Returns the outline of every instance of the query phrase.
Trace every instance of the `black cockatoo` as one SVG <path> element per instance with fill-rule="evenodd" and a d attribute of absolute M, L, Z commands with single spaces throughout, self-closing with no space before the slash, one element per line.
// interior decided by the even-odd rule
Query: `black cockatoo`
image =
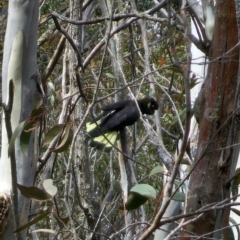
<path fill-rule="evenodd" d="M 118 102 L 113 103 L 103 107 L 102 109 L 104 117 L 100 120 L 95 123 L 87 123 L 87 131 L 88 135 L 91 140 L 90 146 L 94 147 L 100 150 L 104 149 L 106 151 L 110 151 L 118 136 L 118 132 L 122 129 L 127 126 L 132 125 L 140 118 L 140 114 L 138 108 L 139 106 L 140 111 L 144 114 L 153 115 L 158 108 L 158 104 L 154 98 L 150 97 L 147 97 L 140 100 L 137 100 L 138 106 L 134 100 L 126 100 Z"/>

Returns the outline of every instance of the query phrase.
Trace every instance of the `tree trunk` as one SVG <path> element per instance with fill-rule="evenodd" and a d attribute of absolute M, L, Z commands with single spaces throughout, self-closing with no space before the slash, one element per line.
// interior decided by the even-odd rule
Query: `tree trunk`
<path fill-rule="evenodd" d="M 198 104 L 196 106 L 202 114 L 199 120 L 199 130 L 200 128 L 197 154 L 195 160 L 195 169 L 190 178 L 188 198 L 187 201 L 186 212 L 193 212 L 209 204 L 213 204 L 230 197 L 230 188 L 228 182 L 230 175 L 230 169 L 232 162 L 234 147 L 227 147 L 235 142 L 239 130 L 234 128 L 235 121 L 236 99 L 239 93 L 235 91 L 238 87 L 238 68 L 239 54 L 237 48 L 232 49 L 238 42 L 237 32 L 236 15 L 234 0 L 228 1 L 217 1 L 214 35 L 210 52 L 210 60 L 208 74 L 197 100 Z M 185 230 L 195 235 L 200 236 L 208 233 L 207 237 L 214 237 L 218 239 L 220 232 L 213 234 L 212 232 L 223 227 L 223 220 L 227 210 L 217 212 L 213 211 L 185 226 Z"/>
<path fill-rule="evenodd" d="M 93 173 L 90 168 L 90 162 L 88 157 L 87 144 L 85 132 L 85 128 L 79 129 L 79 124 L 74 127 L 74 131 L 77 132 L 76 140 L 73 153 L 70 153 L 69 161 L 71 168 L 70 168 L 75 179 L 77 200 L 80 207 L 80 214 L 84 220 L 83 226 L 89 229 L 93 230 L 96 224 L 98 213 L 99 215 L 99 207 L 98 203 L 94 197 L 93 180 Z M 79 91 L 80 96 L 73 97 L 72 103 L 73 102 L 77 101 L 74 113 L 74 117 L 80 121 L 78 123 L 83 121 L 86 110 L 85 100 L 79 88 L 83 88 L 84 84 L 83 80 L 81 76 L 83 69 L 80 68 L 81 63 L 77 57 L 77 52 L 67 43 L 66 56 L 66 64 L 68 67 L 68 72 L 70 83 L 70 90 L 69 94 Z M 94 1 L 89 7 L 89 11 L 86 10 L 83 16 L 82 7 L 83 2 L 79 0 L 70 0 L 70 18 L 77 20 L 87 20 L 91 16 L 91 12 L 94 5 Z M 69 34 L 75 43 L 79 54 L 83 53 L 84 46 L 85 30 L 84 26 L 71 25 L 69 28 Z M 86 239 L 97 239 L 98 236 L 96 236 L 90 231 L 81 231 L 79 237 Z M 74 236 L 76 240 L 77 234 Z"/>
<path fill-rule="evenodd" d="M 38 1 L 16 1 L 9 1 L 9 10 L 7 28 L 5 38 L 2 79 L 2 95 L 3 103 L 7 104 L 4 114 L 2 124 L 2 145 L 0 165 L 0 177 L 1 187 L 0 191 L 4 191 L 8 193 L 12 192 L 12 206 L 10 215 L 12 219 L 8 223 L 4 233 L 3 239 L 26 239 L 26 231 L 22 231 L 16 236 L 12 233 L 16 228 L 24 224 L 28 221 L 30 202 L 17 191 L 16 182 L 26 186 L 32 186 L 34 178 L 38 156 L 33 152 L 34 140 L 33 136 L 29 144 L 29 152 L 27 157 L 21 152 L 19 137 L 15 143 L 15 156 L 8 157 L 8 143 L 11 136 L 11 131 L 14 131 L 20 122 L 26 119 L 30 116 L 32 109 L 36 108 L 36 79 L 33 75 L 37 73 L 37 33 L 38 27 L 39 5 Z M 9 82 L 12 78 L 13 84 L 13 99 L 9 99 Z M 12 110 L 8 108 L 13 100 Z M 4 120 L 10 118 L 5 122 Z"/>

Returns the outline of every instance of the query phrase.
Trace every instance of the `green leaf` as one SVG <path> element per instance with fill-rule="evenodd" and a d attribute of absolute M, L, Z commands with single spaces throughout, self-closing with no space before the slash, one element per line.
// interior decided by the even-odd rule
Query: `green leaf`
<path fill-rule="evenodd" d="M 70 125 L 67 125 L 64 133 L 60 143 L 57 148 L 53 149 L 53 151 L 58 153 L 63 152 L 67 150 L 68 150 L 68 149 L 71 144 L 73 137 L 73 132 Z"/>
<path fill-rule="evenodd" d="M 29 227 L 38 222 L 49 214 L 51 212 L 47 212 L 40 214 L 40 215 L 32 220 L 28 223 L 24 225 L 23 225 L 14 231 L 14 233 L 20 232 L 21 231 Z"/>
<path fill-rule="evenodd" d="M 240 168 L 237 168 L 234 175 L 232 183 L 232 187 L 231 189 L 232 191 L 233 201 L 236 201 L 237 197 L 236 195 L 238 195 L 238 187 L 240 183 Z"/>
<path fill-rule="evenodd" d="M 60 103 L 63 99 L 61 93 L 61 92 L 59 89 L 56 93 L 55 91 L 55 104 L 56 104 Z"/>
<path fill-rule="evenodd" d="M 179 186 L 182 182 L 178 180 L 175 180 L 174 183 L 176 186 Z M 181 186 L 181 187 L 186 188 L 186 184 L 184 182 Z"/>
<path fill-rule="evenodd" d="M 34 130 L 36 127 L 36 121 L 34 120 L 32 121 L 30 121 L 27 123 L 26 124 L 24 127 L 23 131 L 28 132 Z"/>
<path fill-rule="evenodd" d="M 48 97 L 48 102 L 50 106 L 54 106 L 55 100 L 55 98 L 53 94 Z"/>
<path fill-rule="evenodd" d="M 173 195 L 172 200 L 173 200 L 181 202 L 185 202 L 185 193 L 181 192 L 177 192 Z"/>
<path fill-rule="evenodd" d="M 65 124 L 59 124 L 54 126 L 46 133 L 44 143 L 43 145 L 45 146 L 49 145 L 54 138 L 59 134 L 62 132 L 64 125 Z"/>
<path fill-rule="evenodd" d="M 232 211 L 239 216 L 240 216 L 240 211 L 238 209 L 232 208 L 231 209 Z"/>
<path fill-rule="evenodd" d="M 44 113 L 45 109 L 46 108 L 39 108 L 37 109 L 33 109 L 31 114 L 31 118 L 34 118 L 39 117 Z"/>
<path fill-rule="evenodd" d="M 53 197 L 54 196 L 56 195 L 57 191 L 57 187 L 53 185 L 53 180 L 51 179 L 45 179 L 43 182 L 43 186 L 45 190 L 49 195 Z"/>
<path fill-rule="evenodd" d="M 9 156 L 12 151 L 14 147 L 15 141 L 18 136 L 20 132 L 22 132 L 23 129 L 25 124 L 28 120 L 27 120 L 20 122 L 13 133 L 9 143 L 8 152 L 8 154 Z"/>
<path fill-rule="evenodd" d="M 36 126 L 37 117 L 38 117 L 43 113 L 45 109 L 44 108 L 41 108 L 37 109 L 33 109 L 30 117 L 31 121 L 28 119 L 21 122 L 18 125 L 14 131 L 9 143 L 8 154 L 9 156 L 12 151 L 13 150 L 15 141 L 19 134 L 19 133 L 23 131 L 23 127 L 25 132 L 31 132 Z M 20 140 L 21 148 L 24 155 L 27 156 L 28 150 L 28 146 L 25 146 L 29 144 L 29 139 L 31 134 L 24 133 L 22 137 Z"/>
<path fill-rule="evenodd" d="M 28 152 L 29 144 L 33 128 L 34 130 L 36 126 L 36 121 L 32 121 L 27 123 L 22 131 L 20 138 L 20 146 L 22 151 L 25 156 L 28 156 Z"/>
<path fill-rule="evenodd" d="M 160 173 L 164 173 L 164 168 L 161 166 L 156 166 L 156 167 L 152 169 L 149 175 L 149 177 L 150 177 L 156 174 Z"/>
<path fill-rule="evenodd" d="M 28 187 L 21 185 L 17 183 L 17 186 L 20 191 L 24 197 L 25 196 L 26 198 L 33 199 L 39 201 L 46 201 L 50 199 L 51 197 L 44 191 L 36 187 Z"/>
<path fill-rule="evenodd" d="M 117 193 L 121 194 L 122 192 L 122 190 L 120 182 L 116 180 L 113 180 L 112 183 L 113 188 Z"/>
<path fill-rule="evenodd" d="M 111 73 L 106 73 L 106 77 L 107 76 L 110 78 L 115 79 L 115 76 Z"/>
<path fill-rule="evenodd" d="M 148 197 L 146 197 L 134 192 L 133 192 L 129 194 L 127 201 L 125 205 L 126 210 L 133 210 L 139 207 L 145 203 L 148 199 Z"/>
<path fill-rule="evenodd" d="M 32 132 L 28 132 L 22 131 L 22 133 L 20 137 L 20 145 L 22 152 L 26 158 L 28 155 L 29 142 L 31 137 Z"/>
<path fill-rule="evenodd" d="M 156 198 L 156 190 L 151 186 L 147 184 L 138 184 L 136 185 L 130 189 L 130 193 L 131 192 L 137 193 L 147 198 Z"/>

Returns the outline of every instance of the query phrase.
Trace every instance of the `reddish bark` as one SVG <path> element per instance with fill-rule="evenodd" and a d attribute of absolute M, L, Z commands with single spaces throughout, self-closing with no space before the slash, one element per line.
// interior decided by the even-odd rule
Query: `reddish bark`
<path fill-rule="evenodd" d="M 203 113 L 199 123 L 199 138 L 197 155 L 195 161 L 198 163 L 190 179 L 187 208 L 187 212 L 193 212 L 200 208 L 209 204 L 219 202 L 230 196 L 230 189 L 227 185 L 229 170 L 231 163 L 232 151 L 231 147 L 223 151 L 216 150 L 225 147 L 232 143 L 231 126 L 232 122 L 231 118 L 226 122 L 234 110 L 237 85 L 238 69 L 238 65 L 239 57 L 237 48 L 227 53 L 231 49 L 238 43 L 238 31 L 237 27 L 235 5 L 234 0 L 223 1 L 219 0 L 216 7 L 216 15 L 214 33 L 214 37 L 210 51 L 210 62 L 207 77 L 202 88 Z M 196 221 L 184 228 L 189 232 L 200 236 L 207 233 L 211 233 L 214 229 L 217 216 L 220 213 L 212 211 Z M 221 159 L 226 161 L 225 165 L 221 168 L 219 165 Z M 190 239 L 185 236 L 180 239 Z M 211 234 L 206 237 L 211 237 Z"/>

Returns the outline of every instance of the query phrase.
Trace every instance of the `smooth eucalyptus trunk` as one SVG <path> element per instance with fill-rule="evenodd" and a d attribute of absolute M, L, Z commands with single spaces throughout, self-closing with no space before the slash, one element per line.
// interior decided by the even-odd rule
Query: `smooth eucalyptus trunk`
<path fill-rule="evenodd" d="M 8 144 L 11 131 L 13 132 L 21 121 L 25 120 L 30 116 L 31 112 L 36 106 L 36 84 L 37 62 L 37 37 L 39 9 L 39 0 L 31 1 L 10 0 L 9 3 L 7 28 L 5 37 L 4 52 L 2 71 L 2 100 L 6 107 L 3 115 L 2 126 L 2 144 L 0 166 L 0 191 L 4 191 L 8 193 L 12 192 L 12 206 L 9 220 L 2 239 L 26 239 L 26 231 L 21 231 L 17 236 L 13 234 L 14 230 L 27 222 L 30 208 L 30 201 L 24 197 L 17 191 L 16 184 L 17 183 L 27 186 L 32 186 L 34 178 L 38 156 L 38 152 L 34 152 L 34 135 L 33 133 L 29 145 L 28 157 L 21 152 L 19 137 L 15 143 L 15 155 L 8 156 Z M 9 81 L 13 80 L 13 99 L 9 99 Z M 11 109 L 9 109 L 11 100 L 13 104 Z"/>

